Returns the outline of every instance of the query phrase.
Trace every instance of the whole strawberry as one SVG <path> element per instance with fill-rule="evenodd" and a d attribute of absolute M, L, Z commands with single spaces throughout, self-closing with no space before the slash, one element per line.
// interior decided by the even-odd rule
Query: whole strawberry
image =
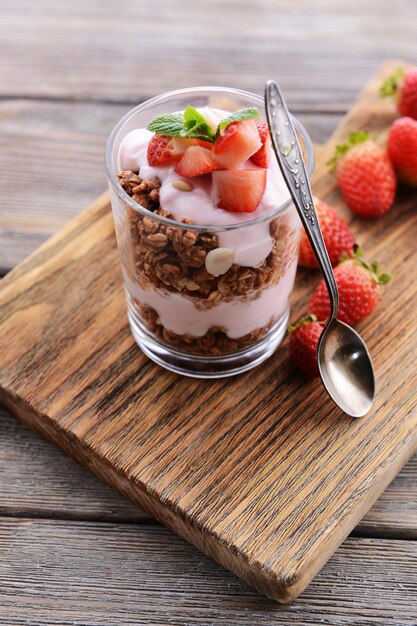
<path fill-rule="evenodd" d="M 346 143 L 337 146 L 334 157 L 329 161 L 331 169 L 335 171 L 337 180 L 342 194 L 347 204 L 355 214 L 365 218 L 369 218 L 383 215 L 389 210 L 393 203 L 397 184 L 395 173 L 390 160 L 385 150 L 369 137 L 367 132 L 362 131 L 350 134 Z"/>
<path fill-rule="evenodd" d="M 410 67 L 405 70 L 400 68 L 390 77 L 383 83 L 380 89 L 380 94 L 382 97 L 395 96 L 397 109 L 400 115 L 417 119 L 417 67 Z"/>
<path fill-rule="evenodd" d="M 318 342 L 324 326 L 317 322 L 317 318 L 313 315 L 304 316 L 294 324 L 289 327 L 290 336 L 289 343 L 289 349 L 290 357 L 303 373 L 313 377 L 319 375 L 316 356 Z"/>
<path fill-rule="evenodd" d="M 398 179 L 413 186 L 417 186 L 417 121 L 409 117 L 403 117 L 395 121 L 392 126 L 389 133 L 387 146 L 389 155 L 394 166 Z"/>
<path fill-rule="evenodd" d="M 317 198 L 313 198 L 317 215 L 323 237 L 331 263 L 335 265 L 343 253 L 351 255 L 353 246 L 355 240 L 348 226 L 342 217 L 327 203 Z M 318 264 L 305 231 L 302 229 L 300 245 L 299 265 L 308 268 L 317 268 Z"/>
<path fill-rule="evenodd" d="M 391 278 L 389 274 L 381 274 L 377 263 L 368 264 L 363 258 L 361 249 L 355 245 L 353 258 L 346 257 L 335 269 L 334 273 L 339 293 L 339 306 L 338 319 L 350 325 L 360 321 L 370 315 L 380 301 L 381 295 L 381 285 L 388 282 Z M 316 288 L 311 298 L 309 310 L 322 322 L 328 319 L 330 311 L 328 292 L 323 279 Z"/>

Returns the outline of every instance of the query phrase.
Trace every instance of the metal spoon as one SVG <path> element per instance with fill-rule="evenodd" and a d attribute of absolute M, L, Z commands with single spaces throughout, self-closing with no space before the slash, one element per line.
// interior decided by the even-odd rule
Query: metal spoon
<path fill-rule="evenodd" d="M 331 308 L 330 317 L 321 335 L 317 351 L 317 359 L 320 376 L 324 386 L 331 398 L 344 412 L 353 417 L 362 417 L 371 407 L 374 399 L 375 385 L 373 369 L 371 359 L 365 344 L 359 334 L 346 324 L 338 320 L 339 296 L 336 282 L 315 212 L 313 198 L 299 143 L 283 97 L 275 81 L 267 81 L 265 88 L 265 105 L 273 146 L 279 165 L 316 257 L 329 293 Z"/>

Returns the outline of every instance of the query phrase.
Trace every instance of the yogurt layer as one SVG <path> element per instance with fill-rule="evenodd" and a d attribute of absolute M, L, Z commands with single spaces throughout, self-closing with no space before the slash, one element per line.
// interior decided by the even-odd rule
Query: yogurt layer
<path fill-rule="evenodd" d="M 233 224 L 242 224 L 241 228 L 217 233 L 219 247 L 232 248 L 235 252 L 235 263 L 244 266 L 259 267 L 271 251 L 273 242 L 270 234 L 268 221 L 245 228 L 244 223 L 267 215 L 289 200 L 290 196 L 276 159 L 272 158 L 267 173 L 267 181 L 265 193 L 256 210 L 251 213 L 242 213 L 232 212 L 217 208 L 213 203 L 211 176 L 203 176 L 187 179 L 193 186 L 193 191 L 185 192 L 172 187 L 172 182 L 181 178 L 174 170 L 174 166 L 169 164 L 157 167 L 149 166 L 147 158 L 147 147 L 153 133 L 145 129 L 135 129 L 126 135 L 119 146 L 118 165 L 121 170 L 139 170 L 141 178 L 146 179 L 157 177 L 162 181 L 159 195 L 161 208 L 171 214 L 175 220 L 180 221 L 187 218 L 197 225 L 226 226 Z M 215 126 L 229 112 L 206 108 L 199 111 Z M 256 164 L 247 162 L 244 166 L 256 169 Z"/>
<path fill-rule="evenodd" d="M 190 335 L 194 337 L 203 337 L 213 327 L 221 327 L 229 338 L 237 339 L 258 329 L 262 328 L 285 313 L 293 285 L 297 266 L 297 259 L 288 269 L 278 284 L 272 285 L 262 290 L 258 298 L 250 300 L 237 297 L 230 301 L 217 304 L 211 308 L 205 309 L 196 306 L 196 298 L 191 299 L 185 295 L 161 289 L 145 290 L 138 284 L 131 279 L 126 270 L 123 271 L 126 288 L 129 294 L 140 302 L 155 309 L 159 316 L 161 324 L 168 330 L 179 335 Z"/>

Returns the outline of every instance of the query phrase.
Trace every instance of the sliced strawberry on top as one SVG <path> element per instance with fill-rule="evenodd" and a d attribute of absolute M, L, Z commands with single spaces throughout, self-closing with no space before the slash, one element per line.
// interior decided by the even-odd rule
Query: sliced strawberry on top
<path fill-rule="evenodd" d="M 251 161 L 258 166 L 267 169 L 269 165 L 271 153 L 271 139 L 268 124 L 264 123 L 257 126 L 259 135 L 262 145 L 257 152 L 250 157 Z"/>
<path fill-rule="evenodd" d="M 198 145 L 208 149 L 211 150 L 213 146 L 213 143 L 211 142 L 199 139 L 195 140 L 197 141 Z"/>
<path fill-rule="evenodd" d="M 254 212 L 261 200 L 265 191 L 266 185 L 266 171 L 263 169 L 241 169 L 239 170 L 230 170 L 214 171 L 212 175 L 213 181 L 213 189 L 214 201 L 217 207 L 234 212 Z"/>
<path fill-rule="evenodd" d="M 213 159 L 211 150 L 198 145 L 189 147 L 187 149 L 175 167 L 175 171 L 180 175 L 184 177 L 193 177 L 207 174 L 216 170 L 223 169 L 223 166 L 218 163 Z"/>
<path fill-rule="evenodd" d="M 222 131 L 214 143 L 213 148 L 213 158 L 228 169 L 232 169 L 236 168 L 244 162 L 261 148 L 262 144 L 255 121 L 252 118 L 247 120 L 232 122 Z"/>
<path fill-rule="evenodd" d="M 188 147 L 198 145 L 198 140 L 185 138 L 164 136 L 155 134 L 149 141 L 147 152 L 147 158 L 150 166 L 157 166 L 166 164 L 180 159 Z"/>

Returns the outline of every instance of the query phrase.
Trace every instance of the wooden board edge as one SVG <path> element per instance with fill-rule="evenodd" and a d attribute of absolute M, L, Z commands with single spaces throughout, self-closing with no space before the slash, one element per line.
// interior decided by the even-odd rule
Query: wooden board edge
<path fill-rule="evenodd" d="M 7 273 L 0 281 L 0 291 L 2 286 L 17 279 L 29 269 L 33 266 L 42 264 L 50 258 L 46 254 L 49 249 L 60 244 L 67 239 L 74 236 L 86 228 L 93 220 L 98 219 L 107 209 L 110 216 L 110 196 L 107 190 L 99 196 L 85 209 L 40 245 L 27 257 Z"/>
<path fill-rule="evenodd" d="M 329 532 L 327 540 L 321 544 L 319 548 L 312 554 L 308 562 L 303 564 L 303 567 L 297 575 L 295 583 L 285 587 L 287 594 L 285 598 L 280 598 L 278 601 L 285 604 L 291 603 L 301 594 L 323 567 L 332 555 L 349 535 L 364 516 L 372 507 L 383 492 L 394 479 L 407 462 L 417 450 L 417 432 L 414 437 L 410 439 L 408 446 L 403 449 L 399 455 L 396 454 L 396 459 L 390 463 L 386 461 L 387 468 L 375 482 L 372 488 L 365 493 L 361 500 L 356 501 L 361 505 L 355 510 L 355 514 L 347 517 L 345 522 L 339 526 L 336 532 Z"/>
<path fill-rule="evenodd" d="M 327 141 L 320 145 L 318 152 L 315 145 L 316 164 L 326 162 L 333 154 L 334 148 L 337 144 L 346 140 L 346 131 L 340 131 L 344 128 L 349 127 L 350 121 L 358 115 L 358 111 L 362 109 L 365 101 L 369 99 L 373 99 L 383 81 L 392 75 L 400 67 L 407 67 L 411 65 L 410 63 L 400 59 L 391 58 L 386 60 L 382 63 L 364 86 L 355 99 L 349 109 L 339 122 Z M 393 113 L 396 111 L 394 101 L 389 98 L 381 98 L 380 101 L 382 109 L 390 109 Z M 354 130 L 365 130 L 362 128 L 357 128 Z"/>
<path fill-rule="evenodd" d="M 8 410 L 31 429 L 38 432 L 54 445 L 73 458 L 87 469 L 91 471 L 101 480 L 109 484 L 131 500 L 135 504 L 142 508 L 159 522 L 190 543 L 206 555 L 268 597 L 281 603 L 285 603 L 288 595 L 285 581 L 279 580 L 270 572 L 266 573 L 258 564 L 249 563 L 244 554 L 232 551 L 228 545 L 219 541 L 214 535 L 209 535 L 199 528 L 192 525 L 176 512 L 163 505 L 152 495 L 120 474 L 78 439 L 71 437 L 64 431 L 57 428 L 47 415 L 37 415 L 33 410 L 24 400 L 12 396 L 3 390 L 0 390 L 0 402 Z"/>

